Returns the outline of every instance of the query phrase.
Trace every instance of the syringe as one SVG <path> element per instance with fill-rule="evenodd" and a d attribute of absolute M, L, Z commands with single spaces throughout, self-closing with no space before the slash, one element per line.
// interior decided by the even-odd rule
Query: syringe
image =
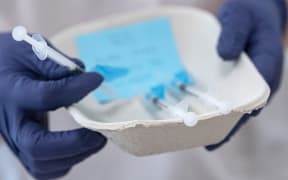
<path fill-rule="evenodd" d="M 48 57 L 59 65 L 67 67 L 69 70 L 73 71 L 77 70 L 84 73 L 84 69 L 77 64 L 66 57 L 57 51 L 47 45 L 46 41 L 39 35 L 37 37 L 37 35 L 32 37 L 28 35 L 26 28 L 22 26 L 18 26 L 13 29 L 12 34 L 13 39 L 17 41 L 24 41 L 32 45 L 32 49 L 39 59 L 43 61 L 47 59 Z M 117 93 L 112 89 L 104 84 L 102 84 L 99 88 L 99 90 L 105 93 L 114 99 L 115 98 L 117 97 Z"/>
<path fill-rule="evenodd" d="M 34 52 L 38 57 L 40 60 L 44 60 L 48 57 L 57 63 L 68 68 L 73 71 L 74 70 L 78 70 L 82 72 L 84 71 L 84 69 L 80 67 L 80 66 L 73 62 L 63 55 L 47 45 L 47 44 L 44 40 L 40 41 L 40 40 L 41 39 L 37 40 L 28 35 L 26 28 L 22 26 L 18 26 L 13 29 L 12 34 L 13 39 L 17 41 L 23 41 L 23 40 L 32 45 Z"/>
<path fill-rule="evenodd" d="M 225 101 L 220 101 L 217 99 L 211 96 L 205 92 L 202 92 L 198 90 L 197 89 L 190 86 L 186 85 L 182 83 L 179 83 L 178 85 L 181 90 L 186 92 L 197 97 L 203 101 L 209 104 L 211 104 L 217 107 L 222 114 L 229 114 L 231 112 L 231 108 L 229 107 L 228 103 L 224 102 Z"/>
<path fill-rule="evenodd" d="M 146 95 L 146 99 L 147 99 L 153 103 L 155 105 L 161 109 L 167 112 L 173 116 L 182 120 L 186 126 L 191 127 L 195 126 L 198 122 L 198 118 L 196 114 L 193 112 L 187 112 L 187 109 L 184 109 L 177 105 L 171 105 L 167 102 L 164 99 L 164 92 L 163 86 L 159 86 L 151 89 L 149 93 Z"/>
<path fill-rule="evenodd" d="M 205 92 L 203 92 L 191 86 L 192 85 L 194 84 L 194 81 L 191 79 L 186 71 L 182 71 L 178 73 L 175 76 L 172 84 L 177 87 L 181 90 L 196 97 L 209 104 L 211 104 L 217 107 L 219 111 L 223 114 L 228 114 L 231 112 L 231 108 L 228 104 L 227 102 L 218 100 L 207 93 Z"/>

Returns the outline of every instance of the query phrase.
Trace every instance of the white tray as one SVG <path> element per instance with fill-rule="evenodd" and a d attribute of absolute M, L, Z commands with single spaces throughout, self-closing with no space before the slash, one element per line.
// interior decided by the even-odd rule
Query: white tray
<path fill-rule="evenodd" d="M 212 90 L 211 92 L 215 97 L 228 101 L 234 110 L 228 115 L 222 115 L 216 111 L 201 111 L 199 123 L 194 127 L 186 127 L 181 120 L 169 117 L 164 120 L 155 120 L 143 107 L 138 99 L 134 99 L 124 102 L 117 102 L 107 105 L 98 105 L 91 96 L 88 96 L 78 103 L 69 108 L 69 111 L 77 122 L 82 126 L 102 133 L 126 151 L 138 156 L 175 151 L 216 143 L 222 140 L 229 132 L 244 113 L 248 113 L 264 106 L 269 96 L 270 92 L 269 88 L 261 76 L 245 54 L 243 54 L 241 58 L 237 63 L 233 62 L 228 63 L 223 61 L 217 54 L 216 49 L 220 28 L 216 18 L 207 12 L 198 9 L 179 7 L 164 7 L 160 8 L 132 13 L 120 16 L 110 17 L 82 24 L 68 28 L 52 38 L 52 42 L 61 50 L 71 56 L 78 56 L 75 44 L 75 37 L 83 33 L 94 32 L 103 29 L 123 24 L 127 24 L 162 16 L 169 16 L 172 22 L 173 30 L 176 40 L 178 49 L 184 65 L 205 88 Z M 195 106 L 194 99 L 190 95 L 184 98 Z"/>

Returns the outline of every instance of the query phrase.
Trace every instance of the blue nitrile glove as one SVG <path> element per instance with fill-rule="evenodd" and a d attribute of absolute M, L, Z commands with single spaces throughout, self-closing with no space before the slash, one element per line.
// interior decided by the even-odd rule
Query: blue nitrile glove
<path fill-rule="evenodd" d="M 73 166 L 101 149 L 106 144 L 106 138 L 99 133 L 88 130 L 83 128 L 74 130 L 53 132 L 49 131 L 47 125 L 45 127 L 45 112 L 64 106 L 68 106 L 78 101 L 90 92 L 99 86 L 102 81 L 102 77 L 96 73 L 73 73 L 65 67 L 60 66 L 49 59 L 43 61 L 39 61 L 32 51 L 31 46 L 24 42 L 17 42 L 12 39 L 11 34 L 0 34 L 0 132 L 6 142 L 14 153 L 29 172 L 33 176 L 38 179 L 47 179 L 56 178 L 65 175 Z"/>
<path fill-rule="evenodd" d="M 283 56 L 283 46 L 282 41 L 286 23 L 286 5 L 284 0 L 226 0 L 220 11 L 219 17 L 222 27 L 222 32 L 219 40 L 218 49 L 220 56 L 227 60 L 236 60 L 240 56 L 241 52 L 246 51 L 249 56 L 270 87 L 272 96 L 276 91 L 280 84 L 282 72 Z M 224 140 L 217 144 L 205 147 L 209 150 L 213 150 L 219 147 L 230 139 L 249 118 L 249 115 L 244 115 Z M 258 114 L 258 111 L 251 114 L 254 115 Z"/>

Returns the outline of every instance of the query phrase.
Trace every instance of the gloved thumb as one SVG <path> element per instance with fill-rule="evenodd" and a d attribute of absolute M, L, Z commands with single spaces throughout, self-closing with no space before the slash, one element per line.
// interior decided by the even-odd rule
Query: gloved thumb
<path fill-rule="evenodd" d="M 244 49 L 248 39 L 251 32 L 252 24 L 250 14 L 245 6 L 245 2 L 237 1 L 230 0 L 232 1 L 226 1 L 220 10 L 219 15 L 219 19 L 221 24 L 222 30 L 218 43 L 217 49 L 220 56 L 225 60 L 233 60 L 238 59 L 240 55 Z"/>
<path fill-rule="evenodd" d="M 77 102 L 87 95 L 90 92 L 96 88 L 102 83 L 103 79 L 101 75 L 97 73 L 81 73 L 83 74 L 74 75 L 57 80 L 40 81 L 28 78 L 30 77 L 20 76 L 18 77 L 12 90 L 11 96 L 17 103 L 21 107 L 28 109 L 39 110 L 53 110 L 65 106 L 69 106 L 72 104 Z"/>
<path fill-rule="evenodd" d="M 62 131 L 52 132 L 46 130 L 42 128 L 36 123 L 35 123 L 29 119 L 25 119 L 22 126 L 19 129 L 18 136 L 19 136 L 16 142 L 17 146 L 22 147 L 21 151 L 26 155 L 31 157 L 37 160 L 45 160 L 69 158 L 72 159 L 76 156 L 80 154 L 87 156 L 91 155 L 91 150 L 95 153 L 104 147 L 107 141 L 107 140 L 102 134 L 83 128 L 66 131 Z M 54 148 L 48 148 L 52 146 Z"/>

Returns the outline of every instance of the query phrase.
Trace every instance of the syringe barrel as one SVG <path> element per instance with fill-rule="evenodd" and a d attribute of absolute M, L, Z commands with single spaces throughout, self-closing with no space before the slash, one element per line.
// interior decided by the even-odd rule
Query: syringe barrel
<path fill-rule="evenodd" d="M 211 104 L 213 104 L 218 105 L 219 103 L 220 102 L 213 97 L 205 93 L 201 92 L 194 88 L 189 86 L 185 85 L 185 89 L 184 90 L 189 93 L 194 95 L 203 100 Z"/>
<path fill-rule="evenodd" d="M 85 71 L 82 68 L 60 53 L 48 46 L 47 47 L 47 51 L 48 57 L 55 61 L 59 64 L 64 66 L 70 69 L 71 70 L 76 70 Z"/>

